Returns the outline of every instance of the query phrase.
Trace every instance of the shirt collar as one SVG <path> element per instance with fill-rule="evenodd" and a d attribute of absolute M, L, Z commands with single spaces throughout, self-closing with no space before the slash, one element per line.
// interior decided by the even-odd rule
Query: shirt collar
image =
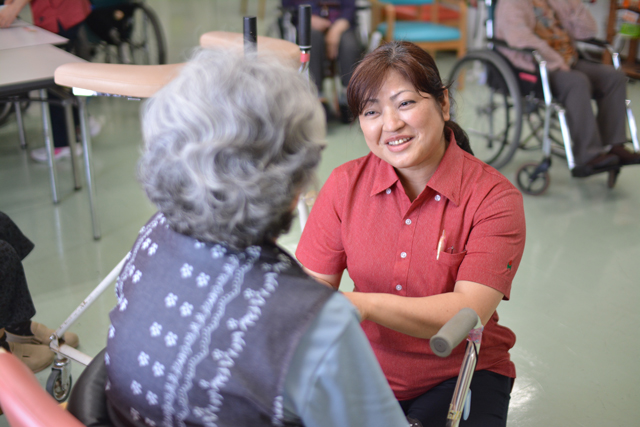
<path fill-rule="evenodd" d="M 459 206 L 462 181 L 462 174 L 465 152 L 462 148 L 459 147 L 452 132 L 451 133 L 449 145 L 436 171 L 427 184 L 427 186 L 448 199 L 457 206 Z"/>
<path fill-rule="evenodd" d="M 375 172 L 375 176 L 370 196 L 376 195 L 392 187 L 399 179 L 394 169 L 390 164 L 371 153 L 370 152 L 371 160 L 377 163 L 376 167 L 374 168 Z"/>
<path fill-rule="evenodd" d="M 459 205 L 462 179 L 462 167 L 465 153 L 457 144 L 452 131 L 451 133 L 449 144 L 444 156 L 434 174 L 428 182 L 427 186 L 450 200 L 457 206 Z M 372 160 L 378 163 L 376 169 L 376 174 L 370 195 L 372 196 L 380 193 L 393 186 L 399 179 L 394 169 L 391 165 L 371 153 Z"/>

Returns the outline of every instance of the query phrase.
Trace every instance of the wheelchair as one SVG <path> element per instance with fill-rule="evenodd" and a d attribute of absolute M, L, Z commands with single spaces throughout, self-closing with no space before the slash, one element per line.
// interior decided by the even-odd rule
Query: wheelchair
<path fill-rule="evenodd" d="M 100 62 L 145 65 L 153 65 L 166 64 L 166 44 L 163 30 L 159 19 L 154 11 L 141 0 L 92 0 L 93 10 L 85 21 L 84 30 L 84 36 L 87 47 L 87 54 L 93 62 Z"/>
<path fill-rule="evenodd" d="M 450 93 L 457 105 L 451 110 L 452 117 L 468 134 L 474 155 L 498 170 L 510 162 L 517 150 L 542 150 L 543 158 L 539 163 L 528 163 L 521 166 L 516 173 L 516 182 L 521 191 L 530 195 L 541 195 L 548 189 L 550 182 L 549 172 L 552 154 L 567 160 L 570 171 L 575 167 L 571 137 L 566 118 L 566 110 L 553 97 L 551 93 L 546 62 L 537 52 L 531 49 L 517 49 L 510 47 L 503 41 L 494 38 L 494 11 L 497 0 L 484 0 L 487 9 L 486 32 L 488 49 L 471 51 L 454 65 L 449 77 Z M 500 53 L 499 49 L 506 49 L 529 54 L 535 61 L 539 69 L 534 73 L 516 68 Z M 595 47 L 601 52 L 608 51 L 617 70 L 620 66 L 618 55 L 607 43 L 596 40 L 587 40 L 581 42 Z M 626 104 L 628 126 L 634 151 L 640 152 L 635 121 L 627 99 Z M 608 187 L 613 188 L 620 170 L 620 165 L 604 171 L 608 173 Z M 524 133 L 524 121 L 529 133 Z"/>
<path fill-rule="evenodd" d="M 321 98 L 324 105 L 330 105 L 333 110 L 328 113 L 333 113 L 344 123 L 350 123 L 353 119 L 344 99 L 340 99 L 345 88 L 341 80 L 341 73 L 344 74 L 338 65 L 338 60 L 325 59 L 323 66 L 324 80 L 330 79 L 331 83 L 328 99 Z M 354 32 L 360 56 L 367 50 L 371 31 L 371 3 L 367 0 L 356 0 L 355 21 Z M 296 44 L 297 31 L 295 24 L 298 18 L 298 11 L 294 8 L 279 7 L 280 15 L 268 29 L 267 34 L 272 37 L 280 38 Z M 328 8 L 339 6 L 340 1 L 323 1 L 322 5 Z M 319 87 L 321 93 L 323 88 Z"/>

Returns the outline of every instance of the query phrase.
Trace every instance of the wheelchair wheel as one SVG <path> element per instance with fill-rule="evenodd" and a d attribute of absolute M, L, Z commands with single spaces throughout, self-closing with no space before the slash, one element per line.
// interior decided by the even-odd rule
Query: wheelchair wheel
<path fill-rule="evenodd" d="M 47 381 L 46 390 L 57 402 L 62 402 L 66 400 L 69 396 L 71 391 L 73 381 L 71 375 L 69 375 L 68 382 L 67 384 L 63 378 L 62 371 L 59 369 L 53 369 Z"/>
<path fill-rule="evenodd" d="M 518 169 L 516 177 L 518 186 L 523 193 L 536 196 L 544 193 L 548 188 L 550 184 L 550 177 L 547 169 L 544 165 L 537 163 L 526 163 Z"/>
<path fill-rule="evenodd" d="M 500 168 L 510 161 L 519 145 L 522 126 L 522 101 L 518 84 L 511 68 L 500 55 L 492 51 L 476 51 L 469 53 L 455 64 L 449 78 L 451 85 L 449 90 L 455 104 L 451 109 L 452 117 L 469 136 L 471 147 L 476 157 L 496 168 Z"/>
<path fill-rule="evenodd" d="M 129 18 L 129 29 L 118 49 L 118 57 L 120 63 L 131 63 L 141 65 L 151 65 L 166 64 L 166 45 L 161 24 L 157 16 L 153 10 L 143 3 L 135 3 L 132 15 Z"/>

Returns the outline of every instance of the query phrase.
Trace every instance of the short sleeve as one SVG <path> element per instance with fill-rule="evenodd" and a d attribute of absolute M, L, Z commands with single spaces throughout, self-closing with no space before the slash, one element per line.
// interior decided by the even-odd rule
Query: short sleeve
<path fill-rule="evenodd" d="M 522 197 L 521 193 L 514 187 L 506 181 L 493 188 L 480 205 L 475 214 L 473 227 L 466 245 L 466 255 L 458 271 L 457 280 L 466 280 L 486 285 L 499 291 L 505 295 L 505 299 L 509 299 L 512 280 L 515 275 L 523 255 L 526 233 L 526 227 Z"/>
<path fill-rule="evenodd" d="M 337 274 L 344 271 L 346 267 L 346 256 L 342 239 L 342 217 L 343 201 L 345 197 L 344 193 L 349 186 L 346 174 L 334 170 L 322 188 L 314 205 L 304 229 L 296 251 L 296 257 L 303 266 L 314 272 L 322 274 Z"/>

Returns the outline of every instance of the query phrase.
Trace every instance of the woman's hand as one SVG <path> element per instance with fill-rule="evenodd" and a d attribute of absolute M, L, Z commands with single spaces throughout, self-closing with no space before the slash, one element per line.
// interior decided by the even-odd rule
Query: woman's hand
<path fill-rule="evenodd" d="M 0 9 L 0 28 L 6 28 L 10 26 L 19 14 L 20 10 L 14 3 L 13 5 L 13 0 L 6 0 L 4 8 Z"/>

